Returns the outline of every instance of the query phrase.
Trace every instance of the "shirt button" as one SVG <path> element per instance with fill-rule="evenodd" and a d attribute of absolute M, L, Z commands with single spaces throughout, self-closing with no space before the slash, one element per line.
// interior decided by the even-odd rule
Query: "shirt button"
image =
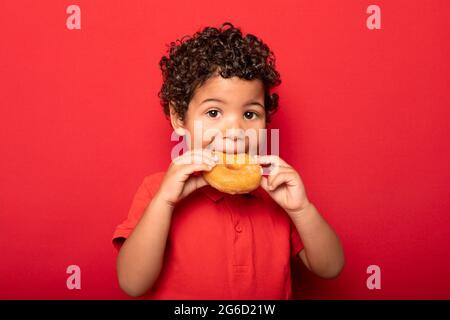
<path fill-rule="evenodd" d="M 235 226 L 235 230 L 240 233 L 241 231 L 242 233 L 242 229 L 241 225 L 238 224 Z"/>

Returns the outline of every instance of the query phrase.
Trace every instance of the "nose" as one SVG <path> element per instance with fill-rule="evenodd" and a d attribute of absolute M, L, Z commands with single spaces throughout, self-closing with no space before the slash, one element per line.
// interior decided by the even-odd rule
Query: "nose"
<path fill-rule="evenodd" d="M 244 127 L 242 121 L 238 115 L 233 115 L 228 116 L 223 123 L 222 130 L 223 136 L 229 138 L 233 140 L 241 139 L 243 136 Z"/>
<path fill-rule="evenodd" d="M 229 139 L 233 141 L 235 141 L 243 139 L 244 135 L 244 129 L 240 128 L 236 128 L 232 127 L 234 128 L 228 128 L 225 130 L 224 137 Z"/>

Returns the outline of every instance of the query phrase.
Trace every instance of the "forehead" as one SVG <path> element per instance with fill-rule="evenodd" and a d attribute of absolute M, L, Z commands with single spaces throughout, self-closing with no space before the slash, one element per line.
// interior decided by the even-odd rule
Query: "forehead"
<path fill-rule="evenodd" d="M 263 99 L 264 95 L 264 87 L 262 81 L 258 79 L 250 80 L 241 79 L 240 77 L 224 78 L 219 75 L 210 78 L 200 87 L 196 89 L 191 102 L 199 103 L 205 99 L 213 97 L 229 102 L 252 99 Z"/>

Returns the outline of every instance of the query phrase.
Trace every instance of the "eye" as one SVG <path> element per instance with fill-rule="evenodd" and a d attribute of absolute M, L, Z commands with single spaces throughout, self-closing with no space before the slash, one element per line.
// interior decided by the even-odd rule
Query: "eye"
<path fill-rule="evenodd" d="M 206 113 L 209 117 L 213 118 L 217 118 L 219 115 L 220 114 L 218 110 L 212 109 L 206 112 Z"/>
<path fill-rule="evenodd" d="M 258 115 L 258 114 L 252 111 L 248 111 L 244 113 L 244 115 L 245 119 L 250 120 L 255 119 Z"/>

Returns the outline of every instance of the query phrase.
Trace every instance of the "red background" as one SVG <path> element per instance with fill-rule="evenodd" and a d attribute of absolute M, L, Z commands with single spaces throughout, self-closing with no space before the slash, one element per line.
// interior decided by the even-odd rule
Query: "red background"
<path fill-rule="evenodd" d="M 450 298 L 450 217 L 450 135 L 449 49 L 450 3 L 446 1 L 283 1 L 270 2 L 231 0 L 212 4 L 208 1 L 0 1 L 0 170 L 0 298 L 55 299 L 127 298 L 118 287 L 115 270 L 115 251 L 111 243 L 112 230 L 127 214 L 132 198 L 144 176 L 167 167 L 170 160 L 170 127 L 163 115 L 157 96 L 161 83 L 158 61 L 165 52 L 166 44 L 209 25 L 230 21 L 247 33 L 254 33 L 266 41 L 275 53 L 283 82 L 279 89 L 280 109 L 270 127 L 280 128 L 281 156 L 299 171 L 310 199 L 342 238 L 346 256 L 346 267 L 337 280 L 321 280 L 303 268 L 294 272 L 294 297 L 333 299 Z M 366 28 L 366 9 L 371 3 L 381 6 L 381 31 Z M 81 30 L 67 30 L 66 9 L 71 3 L 81 6 Z M 381 290 L 370 290 L 366 287 L 367 267 L 373 263 L 381 268 Z M 71 263 L 81 267 L 81 290 L 68 290 L 66 269 Z"/>

